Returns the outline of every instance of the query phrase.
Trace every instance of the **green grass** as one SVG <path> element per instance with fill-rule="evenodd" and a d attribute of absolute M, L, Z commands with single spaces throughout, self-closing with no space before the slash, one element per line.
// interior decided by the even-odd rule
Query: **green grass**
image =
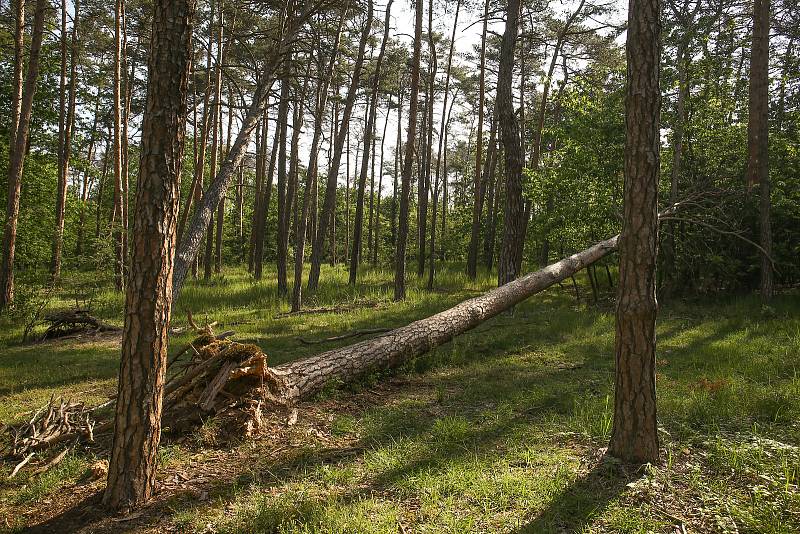
<path fill-rule="evenodd" d="M 140 528 L 172 525 L 191 531 L 244 532 L 399 532 L 468 532 L 673 532 L 679 518 L 690 532 L 800 532 L 800 380 L 797 369 L 800 346 L 800 296 L 783 294 L 767 309 L 750 297 L 663 303 L 659 315 L 657 371 L 663 462 L 636 475 L 600 458 L 612 426 L 614 316 L 608 297 L 598 305 L 576 302 L 570 289 L 554 288 L 518 306 L 513 316 L 501 315 L 388 376 L 373 376 L 343 391 L 333 389 L 300 410 L 300 422 L 280 444 L 270 438 L 229 445 L 214 442 L 212 421 L 184 442 L 165 444 L 162 461 L 169 472 L 232 464 L 207 487 L 208 498 L 200 499 L 185 495 L 172 499 L 163 518 L 153 517 Z M 277 296 L 273 272 L 256 284 L 244 271 L 231 269 L 211 281 L 189 284 L 176 308 L 175 323 L 184 324 L 187 309 L 199 320 L 220 321 L 219 329 L 235 329 L 238 337 L 259 344 L 274 365 L 346 343 L 306 346 L 297 337 L 322 338 L 358 328 L 398 326 L 439 311 L 492 286 L 493 277 L 487 274 L 471 284 L 453 267 L 437 276 L 438 291 L 428 294 L 414 278 L 404 303 L 391 303 L 391 272 L 369 269 L 354 289 L 347 286 L 345 268 L 323 270 L 320 290 L 307 301 L 308 306 L 354 306 L 350 312 L 275 317 L 289 308 Z M 113 393 L 119 351 L 109 343 L 20 345 L 21 321 L 6 318 L 0 328 L 0 421 L 13 420 L 57 392 L 92 402 Z M 90 459 L 76 453 L 57 471 L 6 483 L 0 490 L 0 509 L 14 514 L 20 502 L 37 503 L 81 480 Z M 120 320 L 121 298 L 105 289 L 96 295 L 97 314 L 110 321 Z M 63 306 L 71 299 L 66 288 L 50 306 Z M 189 339 L 186 334 L 172 340 L 172 351 Z"/>

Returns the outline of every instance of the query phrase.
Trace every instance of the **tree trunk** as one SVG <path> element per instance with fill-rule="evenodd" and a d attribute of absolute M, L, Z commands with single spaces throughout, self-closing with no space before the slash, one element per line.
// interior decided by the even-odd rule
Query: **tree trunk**
<path fill-rule="evenodd" d="M 409 227 L 408 223 L 411 182 L 411 176 L 413 167 L 419 91 L 419 84 L 423 10 L 421 0 L 415 2 L 415 33 L 412 58 L 410 88 L 409 121 L 401 181 L 401 193 L 395 261 L 394 300 L 398 301 L 405 298 L 405 278 L 406 252 Z"/>
<path fill-rule="evenodd" d="M 431 194 L 431 177 L 433 134 L 433 112 L 435 97 L 435 80 L 438 68 L 438 61 L 433 32 L 433 0 L 429 0 L 428 9 L 428 31 L 429 59 L 428 82 L 426 92 L 426 106 L 425 123 L 423 129 L 424 146 L 423 153 L 424 162 L 421 166 L 420 183 L 418 187 L 418 267 L 417 274 L 420 278 L 425 274 L 427 229 L 429 195 Z"/>
<path fill-rule="evenodd" d="M 306 239 L 306 230 L 309 220 L 309 211 L 317 192 L 318 164 L 319 145 L 322 137 L 323 121 L 327 105 L 329 88 L 337 58 L 342 31 L 346 15 L 347 7 L 346 5 L 341 12 L 329 62 L 317 89 L 314 131 L 306 174 L 306 183 L 303 198 L 303 204 L 297 232 L 294 263 L 294 278 L 292 298 L 292 312 L 300 311 L 302 304 L 302 278 Z"/>
<path fill-rule="evenodd" d="M 113 92 L 113 144 L 114 186 L 113 207 L 111 215 L 111 222 L 115 259 L 114 273 L 116 291 L 123 291 L 125 279 L 125 265 L 126 261 L 125 244 L 127 214 L 125 210 L 124 194 L 125 192 L 123 170 L 124 158 L 122 133 L 123 109 L 121 80 L 122 76 L 122 64 L 125 51 L 123 44 L 123 27 L 124 7 L 123 0 L 116 0 L 115 9 Z"/>
<path fill-rule="evenodd" d="M 45 12 L 49 4 L 46 0 L 37 0 L 34 17 L 31 45 L 28 58 L 28 67 L 21 94 L 19 107 L 20 111 L 16 131 L 13 136 L 14 144 L 11 150 L 8 171 L 8 193 L 2 257 L 2 264 L 0 268 L 0 310 L 5 309 L 13 303 L 14 295 L 14 263 L 21 185 L 30 127 L 33 102 L 39 68 L 39 61 L 44 30 Z M 23 40 L 19 36 L 18 43 Z"/>
<path fill-rule="evenodd" d="M 194 0 L 156 0 L 154 11 L 146 108 L 143 121 L 140 166 L 136 200 L 133 237 L 135 249 L 126 296 L 126 308 L 114 433 L 104 503 L 113 509 L 128 510 L 140 506 L 152 496 L 155 484 L 164 382 L 166 372 L 168 331 L 172 300 L 171 283 L 179 199 L 179 180 L 183 149 Z"/>
<path fill-rule="evenodd" d="M 350 119 L 358 91 L 366 47 L 372 23 L 373 9 L 371 0 L 368 4 L 368 12 L 364 27 L 360 38 L 357 57 L 352 69 L 352 75 L 334 148 L 333 154 L 328 171 L 322 212 L 319 221 L 316 238 L 312 247 L 310 272 L 307 286 L 310 291 L 316 290 L 319 281 L 320 269 L 328 226 L 335 211 L 337 185 L 342 153 L 349 128 Z"/>
<path fill-rule="evenodd" d="M 277 159 L 278 147 L 280 140 L 280 129 L 277 124 L 277 117 L 275 131 L 269 162 L 266 171 L 266 182 L 263 188 L 256 228 L 253 232 L 256 234 L 254 244 L 253 274 L 256 280 L 261 280 L 263 269 L 263 254 L 266 224 L 266 220 L 271 200 L 273 185 L 273 177 Z M 265 147 L 268 141 L 265 135 L 263 141 Z M 265 123 L 264 130 L 267 131 L 266 121 L 265 117 Z M 266 148 L 262 149 L 266 152 Z"/>
<path fill-rule="evenodd" d="M 381 207 L 382 187 L 384 172 L 384 166 L 385 144 L 389 115 L 389 107 L 390 97 L 387 103 L 387 107 L 382 136 L 381 141 L 379 169 L 378 188 L 377 192 L 376 207 L 374 226 L 374 243 L 372 261 L 372 266 L 376 267 L 378 262 L 378 258 L 380 238 L 380 227 Z"/>
<path fill-rule="evenodd" d="M 79 222 L 77 230 L 76 241 L 75 256 L 81 257 L 83 254 L 87 203 L 89 199 L 91 186 L 94 180 L 90 178 L 90 170 L 93 166 L 93 162 L 95 155 L 95 151 L 97 140 L 97 129 L 99 118 L 99 104 L 100 100 L 98 97 L 95 102 L 95 107 L 93 115 L 93 122 L 87 152 L 86 165 L 84 169 L 81 187 Z"/>
<path fill-rule="evenodd" d="M 16 145 L 15 140 L 20 121 L 23 89 L 24 46 L 25 24 L 25 0 L 18 0 L 14 1 L 15 13 L 14 63 L 12 94 L 11 117 L 9 147 L 9 162 L 14 159 L 13 152 Z"/>
<path fill-rule="evenodd" d="M 283 298 L 287 293 L 286 256 L 284 252 L 288 244 L 288 228 L 286 224 L 288 210 L 286 206 L 287 156 L 287 146 L 289 98 L 289 80 L 288 63 L 285 63 L 283 76 L 281 80 L 281 88 L 277 127 L 279 135 L 277 170 L 277 209 L 278 221 L 276 258 L 278 295 Z"/>
<path fill-rule="evenodd" d="M 657 309 L 655 293 L 655 279 L 658 225 L 657 201 L 659 173 L 660 49 L 660 0 L 632 0 L 628 16 L 627 57 L 625 171 L 623 227 L 620 239 L 620 278 L 616 312 L 616 368 L 614 418 L 609 454 L 629 463 L 655 463 L 660 455 L 656 415 L 655 346 L 655 325 Z"/>
<path fill-rule="evenodd" d="M 761 253 L 761 298 L 765 303 L 771 299 L 773 292 L 773 267 L 771 262 L 772 236 L 770 218 L 771 209 L 768 152 L 769 79 L 769 50 L 770 0 L 755 0 L 754 5 L 753 41 L 751 51 L 748 133 L 748 165 L 747 170 L 748 186 L 759 184 L 759 221 Z"/>
<path fill-rule="evenodd" d="M 290 402 L 309 397 L 318 392 L 328 384 L 340 381 L 346 383 L 369 372 L 398 366 L 447 342 L 558 282 L 567 278 L 615 250 L 618 237 L 616 236 L 550 266 L 510 282 L 483 295 L 463 302 L 450 309 L 417 321 L 376 338 L 269 369 L 272 380 L 265 382 L 278 400 Z"/>
<path fill-rule="evenodd" d="M 359 178 L 352 249 L 352 254 L 350 259 L 349 284 L 355 285 L 360 257 L 363 221 L 364 199 L 366 184 L 367 168 L 371 155 L 374 150 L 374 136 L 378 102 L 378 92 L 380 83 L 381 69 L 389 36 L 391 1 L 389 0 L 385 9 L 384 32 L 380 50 L 376 61 L 375 70 L 373 74 L 372 87 L 368 108 L 368 114 L 364 134 L 364 150 Z M 371 18 L 372 8 L 372 0 L 369 0 L 369 13 Z"/>
<path fill-rule="evenodd" d="M 473 205 L 471 235 L 467 263 L 467 274 L 469 278 L 474 280 L 477 274 L 477 262 L 480 227 L 480 219 L 482 200 L 480 193 L 483 142 L 482 138 L 483 132 L 485 89 L 485 71 L 487 27 L 489 11 L 489 0 L 485 0 L 480 58 L 479 77 L 478 121 L 476 139 L 476 155 L 473 188 Z"/>
<path fill-rule="evenodd" d="M 499 63 L 497 95 L 497 113 L 501 132 L 505 158 L 506 196 L 504 215 L 504 226 L 498 272 L 498 285 L 503 285 L 518 277 L 519 256 L 522 250 L 519 244 L 523 234 L 522 175 L 523 158 L 521 151 L 518 122 L 515 115 L 512 90 L 514 58 L 514 50 L 518 31 L 519 11 L 519 0 L 509 0 L 506 15 L 506 28 L 502 39 Z"/>
<path fill-rule="evenodd" d="M 500 198 L 501 182 L 496 176 L 497 162 L 498 159 L 496 141 L 490 145 L 488 178 L 486 179 L 488 191 L 487 208 L 488 227 L 484 239 L 484 262 L 487 270 L 491 271 L 494 265 L 494 259 L 496 239 L 497 217 L 498 206 Z"/>

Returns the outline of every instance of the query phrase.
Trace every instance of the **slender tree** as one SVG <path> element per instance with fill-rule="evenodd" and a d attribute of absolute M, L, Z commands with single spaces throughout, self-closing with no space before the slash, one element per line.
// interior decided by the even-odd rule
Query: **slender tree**
<path fill-rule="evenodd" d="M 487 28 L 489 13 L 489 0 L 485 0 L 484 4 L 483 25 L 480 54 L 479 77 L 478 121 L 476 137 L 476 150 L 473 189 L 473 206 L 471 232 L 467 263 L 467 274 L 471 279 L 475 279 L 477 272 L 478 245 L 480 234 L 480 218 L 482 203 L 480 192 L 483 140 L 484 105 L 485 93 L 485 73 Z"/>
<path fill-rule="evenodd" d="M 351 256 L 350 260 L 349 285 L 355 285 L 360 259 L 360 253 L 362 240 L 364 201 L 368 163 L 372 152 L 374 152 L 374 135 L 381 73 L 381 69 L 389 36 L 390 18 L 392 0 L 388 0 L 386 8 L 384 23 L 384 32 L 373 75 L 371 94 L 369 99 L 367 119 L 364 134 L 364 149 L 358 186 Z"/>
<path fill-rule="evenodd" d="M 418 0 L 415 4 L 415 31 L 411 67 L 409 117 L 407 136 L 401 181 L 400 207 L 399 212 L 397 240 L 395 254 L 394 300 L 398 301 L 404 299 L 406 294 L 405 283 L 406 252 L 409 228 L 408 224 L 411 183 L 411 176 L 413 167 L 419 92 L 419 86 L 423 12 L 422 1 Z"/>
<path fill-rule="evenodd" d="M 14 264 L 22 178 L 31 122 L 34 95 L 39 71 L 39 64 L 45 21 L 45 12 L 49 4 L 47 0 L 37 0 L 34 16 L 27 70 L 21 92 L 15 86 L 14 91 L 19 92 L 19 118 L 12 117 L 12 128 L 16 122 L 16 128 L 12 130 L 13 147 L 10 151 L 10 159 L 8 169 L 8 192 L 3 241 L 2 262 L 0 266 L 0 310 L 7 308 L 14 301 Z M 15 45 L 24 43 L 21 34 L 15 37 Z M 22 62 L 22 53 L 15 52 L 15 59 Z M 21 11 L 21 16 L 24 17 L 24 6 Z M 20 5 L 16 14 L 20 16 Z M 20 22 L 24 27 L 24 19 Z M 16 101 L 11 106 L 17 106 Z"/>
<path fill-rule="evenodd" d="M 773 268 L 770 256 L 772 251 L 772 236 L 770 216 L 771 206 L 771 185 L 769 175 L 768 146 L 769 88 L 769 46 L 770 0 L 755 0 L 753 6 L 753 32 L 751 54 L 749 93 L 748 138 L 748 161 L 747 174 L 749 187 L 759 183 L 759 222 L 761 253 L 761 297 L 764 302 L 771 300 L 773 292 Z"/>

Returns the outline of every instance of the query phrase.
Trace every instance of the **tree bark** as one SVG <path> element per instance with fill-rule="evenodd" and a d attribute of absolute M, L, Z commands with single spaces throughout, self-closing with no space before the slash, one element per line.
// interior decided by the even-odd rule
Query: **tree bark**
<path fill-rule="evenodd" d="M 498 285 L 502 285 L 515 279 L 519 273 L 521 248 L 519 244 L 523 234 L 522 175 L 523 159 L 521 148 L 518 123 L 515 115 L 512 90 L 514 58 L 514 50 L 518 31 L 519 17 L 519 0 L 509 0 L 506 13 L 506 28 L 502 39 L 499 63 L 497 94 L 497 112 L 502 138 L 505 161 L 506 193 L 503 236 L 498 271 Z"/>
<path fill-rule="evenodd" d="M 154 489 L 160 431 L 164 381 L 166 372 L 168 331 L 172 300 L 171 284 L 179 199 L 179 181 L 184 140 L 193 13 L 195 6 L 193 0 L 155 0 L 146 108 L 143 122 L 140 167 L 134 218 L 134 253 L 126 295 L 126 309 L 115 423 L 107 485 L 102 501 L 110 508 L 128 510 L 140 506 L 151 497 Z"/>
<path fill-rule="evenodd" d="M 310 291 L 316 290 L 319 280 L 321 263 L 325 245 L 325 239 L 328 232 L 328 226 L 335 212 L 336 194 L 340 164 L 345 141 L 349 132 L 349 125 L 353 107 L 357 96 L 366 47 L 372 23 L 373 11 L 373 6 L 370 0 L 364 27 L 359 41 L 357 57 L 352 69 L 352 75 L 351 80 L 342 114 L 342 118 L 335 141 L 334 151 L 328 170 L 323 207 L 317 231 L 317 235 L 312 247 L 310 272 L 307 286 Z"/>
<path fill-rule="evenodd" d="M 16 131 L 13 136 L 14 144 L 11 150 L 8 171 L 8 191 L 3 243 L 2 260 L 0 267 L 0 310 L 5 309 L 13 303 L 14 295 L 14 262 L 22 178 L 30 128 L 33 101 L 39 70 L 39 62 L 45 22 L 45 12 L 49 4 L 46 0 L 37 0 L 35 11 L 28 62 L 28 66 L 20 98 L 19 115 Z M 19 37 L 19 43 L 23 38 Z"/>
<path fill-rule="evenodd" d="M 620 239 L 620 279 L 616 311 L 616 359 L 614 421 L 608 453 L 628 463 L 655 463 L 660 455 L 656 413 L 655 346 L 655 325 L 657 310 L 655 282 L 658 224 L 657 203 L 659 170 L 660 86 L 660 0 L 631 0 L 628 18 L 627 57 L 625 171 L 623 227 Z"/>
<path fill-rule="evenodd" d="M 415 33 L 412 57 L 410 88 L 409 121 L 401 181 L 401 193 L 397 240 L 395 258 L 394 301 L 404 300 L 406 294 L 405 283 L 406 252 L 409 227 L 408 223 L 411 182 L 411 176 L 413 168 L 419 91 L 420 63 L 422 34 L 422 20 L 423 14 L 422 1 L 418 0 L 415 4 Z"/>
<path fill-rule="evenodd" d="M 754 5 L 753 39 L 751 51 L 748 133 L 748 160 L 747 175 L 749 187 L 759 183 L 759 222 L 761 253 L 761 298 L 765 303 L 771 299 L 773 292 L 773 267 L 771 262 L 772 236 L 770 218 L 771 209 L 768 152 L 769 82 L 769 46 L 770 0 L 755 0 Z"/>

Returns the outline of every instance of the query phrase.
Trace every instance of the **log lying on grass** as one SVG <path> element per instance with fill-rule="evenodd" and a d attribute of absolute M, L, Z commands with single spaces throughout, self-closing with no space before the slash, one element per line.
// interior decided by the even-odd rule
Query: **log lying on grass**
<path fill-rule="evenodd" d="M 267 382 L 271 395 L 275 400 L 287 404 L 319 392 L 331 381 L 340 381 L 346 383 L 370 371 L 395 367 L 410 359 L 425 353 L 520 303 L 535 294 L 575 274 L 615 250 L 619 236 L 614 236 L 587 249 L 488 292 L 480 296 L 470 299 L 442 312 L 391 331 L 381 336 L 346 347 L 327 351 L 315 356 L 267 369 L 269 376 Z"/>

